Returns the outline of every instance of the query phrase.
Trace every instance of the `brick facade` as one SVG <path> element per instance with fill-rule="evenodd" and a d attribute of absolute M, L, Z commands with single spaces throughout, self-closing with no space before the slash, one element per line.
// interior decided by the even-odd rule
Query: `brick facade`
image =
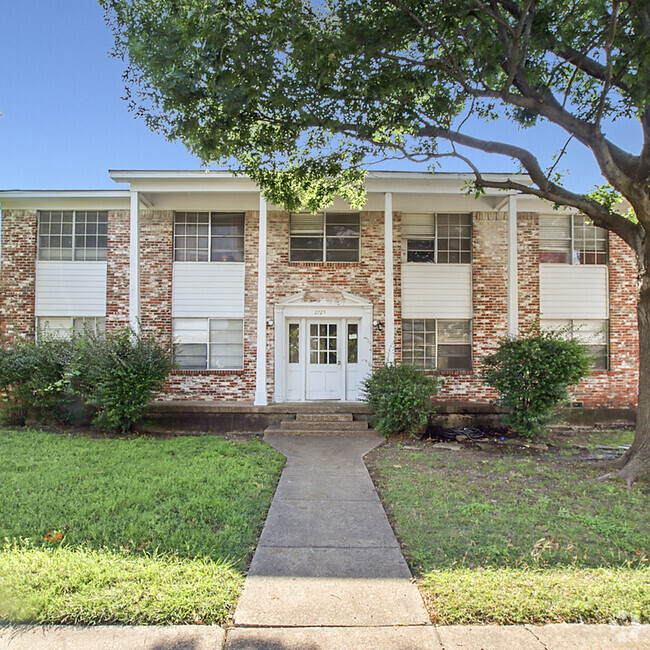
<path fill-rule="evenodd" d="M 245 261 L 244 340 L 244 356 L 243 369 L 235 371 L 215 370 L 174 370 L 168 380 L 159 399 L 166 400 L 205 401 L 213 400 L 228 401 L 253 401 L 255 392 L 256 370 L 258 254 L 259 230 L 259 212 L 250 210 L 245 216 L 245 244 L 244 257 Z M 169 253 L 169 311 L 157 316 L 163 322 L 168 324 L 171 332 L 171 283 L 173 244 L 173 213 L 169 213 L 168 239 Z M 156 294 L 154 305 L 159 313 L 163 306 L 158 304 L 160 293 L 155 287 L 150 287 Z M 269 374 L 269 385 L 272 386 L 272 374 Z M 155 272 L 151 279 L 155 282 Z"/>
<path fill-rule="evenodd" d="M 507 333 L 507 216 L 499 213 L 474 213 L 473 222 L 473 373 L 452 372 L 441 373 L 444 383 L 438 398 L 477 401 L 496 399 L 497 395 L 478 380 L 482 356 L 494 352 L 496 340 Z M 638 294 L 637 269 L 633 251 L 616 235 L 610 234 L 608 277 L 610 366 L 608 370 L 594 370 L 587 379 L 571 391 L 572 400 L 586 407 L 602 406 L 617 407 L 636 406 L 638 390 L 638 336 L 636 308 Z M 518 274 L 519 330 L 523 332 L 531 327 L 540 316 L 539 217 L 534 213 L 518 213 Z"/>
<path fill-rule="evenodd" d="M 639 353 L 637 315 L 636 311 L 638 296 L 638 271 L 633 251 L 625 242 L 616 235 L 609 233 L 609 325 L 610 365 L 609 370 L 594 370 L 584 383 L 573 390 L 573 398 L 587 407 L 594 406 L 614 406 L 619 407 L 636 406 L 638 394 L 638 375 Z"/>
<path fill-rule="evenodd" d="M 517 221 L 518 276 L 519 330 L 523 332 L 529 329 L 539 319 L 540 313 L 539 221 L 538 215 L 534 213 L 519 213 Z"/>
<path fill-rule="evenodd" d="M 508 280 L 508 248 L 507 243 L 508 227 L 507 214 L 500 212 L 474 212 L 473 217 L 472 276 L 472 355 L 473 359 L 472 372 L 451 371 L 442 373 L 443 385 L 439 395 L 439 399 L 480 400 L 488 400 L 497 398 L 496 393 L 480 381 L 479 374 L 483 357 L 495 351 L 499 339 L 507 334 Z"/>
<path fill-rule="evenodd" d="M 172 282 L 173 260 L 173 211 L 157 211 L 147 210 L 140 213 L 140 316 L 142 331 L 153 333 L 167 344 L 171 344 L 172 336 Z"/>
<path fill-rule="evenodd" d="M 272 319 L 274 305 L 281 299 L 302 291 L 344 291 L 370 301 L 373 306 L 373 319 L 382 323 L 386 321 L 385 306 L 384 212 L 366 211 L 361 213 L 361 248 L 360 261 L 356 263 L 331 262 L 313 263 L 289 262 L 289 239 L 290 217 L 288 213 L 276 211 L 268 214 L 267 303 L 267 312 Z M 396 331 L 401 331 L 401 275 L 400 271 L 401 247 L 401 215 L 395 214 L 393 221 L 393 235 L 395 282 L 394 287 L 395 319 Z M 386 361 L 385 328 L 374 327 L 372 344 L 373 356 L 372 361 L 375 368 Z M 269 329 L 267 335 L 269 394 L 273 394 L 271 382 L 274 374 L 274 332 Z"/>
<path fill-rule="evenodd" d="M 361 255 L 358 263 L 293 263 L 289 261 L 289 214 L 281 211 L 268 212 L 267 285 L 267 389 L 270 400 L 274 393 L 274 306 L 282 299 L 302 291 L 344 291 L 372 302 L 374 320 L 385 324 L 383 211 L 361 212 Z M 507 333 L 507 238 L 508 224 L 506 212 L 474 212 L 473 219 L 472 307 L 473 311 L 473 372 L 452 371 L 441 373 L 444 381 L 440 399 L 491 400 L 497 396 L 480 382 L 478 374 L 483 356 L 495 350 L 498 339 Z M 609 274 L 610 370 L 594 372 L 573 394 L 573 399 L 587 406 L 624 406 L 635 405 L 638 381 L 638 335 L 636 326 L 637 272 L 633 252 L 617 237 L 611 234 Z M 241 371 L 191 370 L 173 372 L 160 398 L 166 400 L 212 400 L 253 401 L 255 390 L 259 213 L 253 210 L 246 213 L 245 236 L 244 367 Z M 37 212 L 33 210 L 4 210 L 0 291 L 0 332 L 9 339 L 33 336 L 35 329 L 34 309 L 36 284 Z M 173 211 L 141 211 L 141 323 L 144 331 L 153 332 L 169 343 L 172 333 Z M 109 210 L 107 270 L 107 329 L 113 330 L 129 323 L 129 210 Z M 519 325 L 523 331 L 539 318 L 540 304 L 539 244 L 539 220 L 536 213 L 518 214 Z M 401 359 L 401 214 L 394 213 L 394 268 L 396 360 Z M 375 367 L 386 361 L 384 328 L 373 327 L 372 362 Z"/>
<path fill-rule="evenodd" d="M 130 259 L 129 254 L 130 212 L 126 210 L 108 211 L 107 267 L 107 292 L 106 323 L 107 331 L 112 331 L 129 325 L 129 271 Z"/>
<path fill-rule="evenodd" d="M 10 342 L 23 338 L 33 338 L 35 331 L 35 303 L 38 214 L 32 210 L 3 210 L 2 221 L 2 256 L 0 282 L 0 333 L 3 339 Z"/>

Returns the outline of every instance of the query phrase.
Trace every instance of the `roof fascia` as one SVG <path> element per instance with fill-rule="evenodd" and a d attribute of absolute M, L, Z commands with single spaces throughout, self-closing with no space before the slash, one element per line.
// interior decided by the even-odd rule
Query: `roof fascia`
<path fill-rule="evenodd" d="M 8 190 L 0 192 L 0 208 L 5 209 L 99 209 L 122 209 L 129 208 L 130 192 L 126 190 Z"/>

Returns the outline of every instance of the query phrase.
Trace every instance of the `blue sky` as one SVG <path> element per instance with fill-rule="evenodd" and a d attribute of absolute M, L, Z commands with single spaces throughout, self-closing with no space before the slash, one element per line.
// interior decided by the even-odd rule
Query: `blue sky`
<path fill-rule="evenodd" d="M 113 39 L 94 0 L 1 0 L 0 5 L 0 128 L 0 189 L 95 189 L 117 187 L 108 176 L 107 169 L 199 169 L 199 162 L 178 143 L 169 143 L 132 116 L 123 100 L 122 63 L 108 56 Z M 564 142 L 565 136 L 550 128 L 522 131 L 507 123 L 475 126 L 477 134 L 486 137 L 509 137 L 534 150 L 547 165 Z M 588 152 L 576 144 L 559 168 L 568 171 L 567 184 L 574 190 L 587 191 L 600 181 L 598 171 Z M 640 130 L 638 125 L 622 122 L 611 126 L 608 133 L 619 145 L 633 152 L 640 150 Z M 483 171 L 513 171 L 511 161 L 500 157 L 471 154 Z M 380 169 L 419 169 L 411 164 L 385 162 Z M 460 163 L 448 163 L 443 171 L 467 171 Z"/>

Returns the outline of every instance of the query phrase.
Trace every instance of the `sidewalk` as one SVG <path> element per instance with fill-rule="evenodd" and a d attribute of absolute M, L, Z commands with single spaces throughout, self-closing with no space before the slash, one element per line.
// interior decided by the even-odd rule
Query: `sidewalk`
<path fill-rule="evenodd" d="M 309 437 L 272 434 L 264 439 L 288 457 L 234 617 L 234 626 L 225 631 L 217 626 L 122 627 L 22 626 L 0 627 L 0 650 L 222 650 L 376 650 L 380 649 L 399 650 L 650 650 L 650 625 L 432 626 L 362 458 L 384 440 L 378 435 Z"/>
<path fill-rule="evenodd" d="M 443 627 L 426 626 L 404 627 L 239 628 L 226 632 L 218 626 L 190 626 L 107 626 L 85 627 L 63 626 L 20 626 L 0 627 L 0 649 L 5 650 L 222 650 L 227 635 L 229 648 L 240 650 L 435 650 L 597 650 L 647 650 L 650 646 L 650 625 L 634 625 L 627 627 L 603 625 L 489 626 Z"/>

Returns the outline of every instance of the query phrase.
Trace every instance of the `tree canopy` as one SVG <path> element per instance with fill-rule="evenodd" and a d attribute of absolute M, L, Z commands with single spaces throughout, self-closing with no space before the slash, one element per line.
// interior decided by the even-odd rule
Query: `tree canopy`
<path fill-rule="evenodd" d="M 557 204 L 574 208 L 623 238 L 636 251 L 642 280 L 642 303 L 648 306 L 647 316 L 640 313 L 640 323 L 650 331 L 650 284 L 646 275 L 650 255 L 646 240 L 650 219 L 650 2 L 639 0 L 444 0 L 100 0 L 116 36 L 116 53 L 128 62 L 125 76 L 131 107 L 156 131 L 179 140 L 206 163 L 236 159 L 238 168 L 259 183 L 268 199 L 290 209 L 323 207 L 336 193 L 358 207 L 363 201 L 363 181 L 368 162 L 389 158 L 405 158 L 430 168 L 441 158 L 456 157 L 473 172 L 475 189 L 493 187 L 533 194 Z M 555 165 L 545 168 L 533 151 L 514 142 L 499 139 L 499 129 L 490 130 L 489 122 L 503 116 L 528 129 L 546 121 L 562 129 L 568 138 L 588 148 L 613 191 L 588 195 L 573 191 L 564 185 Z M 468 148 L 513 158 L 530 177 L 533 186 L 523 185 L 518 177 L 500 181 L 486 179 L 472 161 Z M 639 120 L 643 137 L 637 152 L 625 151 L 606 136 L 605 124 L 620 118 Z M 649 405 L 640 427 L 650 431 L 650 350 L 642 345 L 641 399 Z M 466 128 L 471 116 L 486 121 L 485 136 L 471 135 Z M 630 203 L 637 219 L 617 211 L 615 197 L 620 194 Z"/>

